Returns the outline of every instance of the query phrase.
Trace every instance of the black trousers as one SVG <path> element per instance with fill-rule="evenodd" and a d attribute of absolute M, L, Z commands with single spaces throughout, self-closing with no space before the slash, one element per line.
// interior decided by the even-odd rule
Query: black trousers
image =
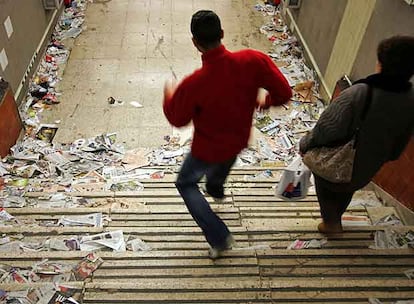
<path fill-rule="evenodd" d="M 236 158 L 220 163 L 208 163 L 194 157 L 189 152 L 182 166 L 176 182 L 176 186 L 193 218 L 202 230 L 209 244 L 214 248 L 226 248 L 225 241 L 231 233 L 225 223 L 220 219 L 212 209 L 204 196 L 199 189 L 198 183 L 205 175 L 207 180 L 206 185 L 208 194 L 215 198 L 224 198 L 224 184 L 227 177 Z"/>
<path fill-rule="evenodd" d="M 338 189 L 333 189 L 327 184 L 325 180 L 315 175 L 314 174 L 316 192 L 319 202 L 321 215 L 324 222 L 328 224 L 336 224 L 341 223 L 341 218 L 344 213 L 349 205 L 355 192 L 356 191 L 342 191 Z"/>

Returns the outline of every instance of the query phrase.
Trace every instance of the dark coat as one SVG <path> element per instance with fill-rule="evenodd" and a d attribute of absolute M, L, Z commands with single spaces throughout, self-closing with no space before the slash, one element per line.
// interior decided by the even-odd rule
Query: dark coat
<path fill-rule="evenodd" d="M 355 191 L 367 185 L 385 162 L 398 159 L 413 134 L 414 126 L 414 89 L 410 88 L 399 92 L 381 89 L 373 86 L 371 102 L 364 120 L 361 125 L 354 164 L 352 181 L 348 184 L 336 184 L 325 181 L 327 186 L 336 191 Z M 300 149 L 302 153 L 319 146 L 332 146 L 346 142 L 352 138 L 357 126 L 358 118 L 361 114 L 368 95 L 369 87 L 366 83 L 358 83 L 343 91 L 327 108 L 321 116 L 314 129 L 302 138 L 300 142 Z"/>

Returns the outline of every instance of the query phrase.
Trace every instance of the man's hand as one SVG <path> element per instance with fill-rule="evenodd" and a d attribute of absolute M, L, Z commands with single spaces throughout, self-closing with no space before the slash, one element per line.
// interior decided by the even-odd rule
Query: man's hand
<path fill-rule="evenodd" d="M 176 91 L 177 85 L 177 83 L 175 79 L 169 79 L 168 81 L 167 79 L 164 85 L 164 97 L 168 99 L 172 97 L 173 96 L 175 91 Z"/>
<path fill-rule="evenodd" d="M 267 90 L 263 89 L 264 88 L 259 88 L 256 101 L 256 106 L 259 111 L 266 110 L 270 107 L 267 104 L 266 106 L 266 101 L 268 94 Z"/>

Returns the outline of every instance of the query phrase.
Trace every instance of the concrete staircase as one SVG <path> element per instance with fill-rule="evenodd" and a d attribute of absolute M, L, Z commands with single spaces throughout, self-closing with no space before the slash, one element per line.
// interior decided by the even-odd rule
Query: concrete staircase
<path fill-rule="evenodd" d="M 311 192 L 305 200 L 294 202 L 284 202 L 274 196 L 274 188 L 280 177 L 281 169 L 272 169 L 274 178 L 248 179 L 244 178 L 262 172 L 263 168 L 235 168 L 230 175 L 226 187 L 226 201 L 221 205 L 215 205 L 209 197 L 213 208 L 228 225 L 238 243 L 238 247 L 226 253 L 224 257 L 214 262 L 207 257 L 208 245 L 199 229 L 188 213 L 174 186 L 175 174 L 171 173 L 159 180 L 142 180 L 146 188 L 141 192 L 85 192 L 80 195 L 96 200 L 96 208 L 50 209 L 32 208 L 8 209 L 9 213 L 21 219 L 28 218 L 41 222 L 57 219 L 63 214 L 72 215 L 100 212 L 108 215 L 112 220 L 105 228 L 74 227 L 70 228 L 30 227 L 0 227 L 0 232 L 11 236 L 23 234 L 26 240 L 43 240 L 49 237 L 66 238 L 112 230 L 123 230 L 124 234 L 141 238 L 154 249 L 144 252 L 119 252 L 99 251 L 98 255 L 105 261 L 88 279 L 68 284 L 77 289 L 76 295 L 81 303 L 101 304 L 106 303 L 369 303 L 369 298 L 378 298 L 383 303 L 392 303 L 398 300 L 414 299 L 414 281 L 407 278 L 403 271 L 414 268 L 414 250 L 406 249 L 375 250 L 367 248 L 374 243 L 373 233 L 382 227 L 376 226 L 345 226 L 345 233 L 328 237 L 326 245 L 319 249 L 287 250 L 287 246 L 296 240 L 322 239 L 326 237 L 318 233 L 316 227 L 320 220 L 319 208 L 315 194 Z M 44 259 L 76 264 L 88 253 L 79 251 L 9 253 L 0 253 L 0 263 L 20 267 L 28 267 Z M 372 219 L 393 211 L 390 207 L 373 208 L 350 207 L 347 214 L 368 216 Z M 11 290 L 40 286 L 47 283 L 14 284 L 0 284 L 0 289 Z M 403 226 L 395 229 L 403 231 L 414 230 L 413 226 Z M 361 192 L 360 197 L 372 197 L 371 193 Z M 44 195 L 40 193 L 28 193 L 32 197 Z"/>

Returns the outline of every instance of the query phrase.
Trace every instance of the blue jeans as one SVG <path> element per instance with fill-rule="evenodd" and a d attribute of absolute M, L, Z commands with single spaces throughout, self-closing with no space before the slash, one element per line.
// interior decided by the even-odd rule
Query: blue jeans
<path fill-rule="evenodd" d="M 209 204 L 199 189 L 198 183 L 205 174 L 207 180 L 206 187 L 208 194 L 215 198 L 224 198 L 224 190 L 223 185 L 236 158 L 227 161 L 222 163 L 209 163 L 196 159 L 189 153 L 182 166 L 176 182 L 176 186 L 193 218 L 202 230 L 207 240 L 211 247 L 225 249 L 226 243 L 226 239 L 230 234 L 229 230 L 225 224 L 212 210 Z"/>

